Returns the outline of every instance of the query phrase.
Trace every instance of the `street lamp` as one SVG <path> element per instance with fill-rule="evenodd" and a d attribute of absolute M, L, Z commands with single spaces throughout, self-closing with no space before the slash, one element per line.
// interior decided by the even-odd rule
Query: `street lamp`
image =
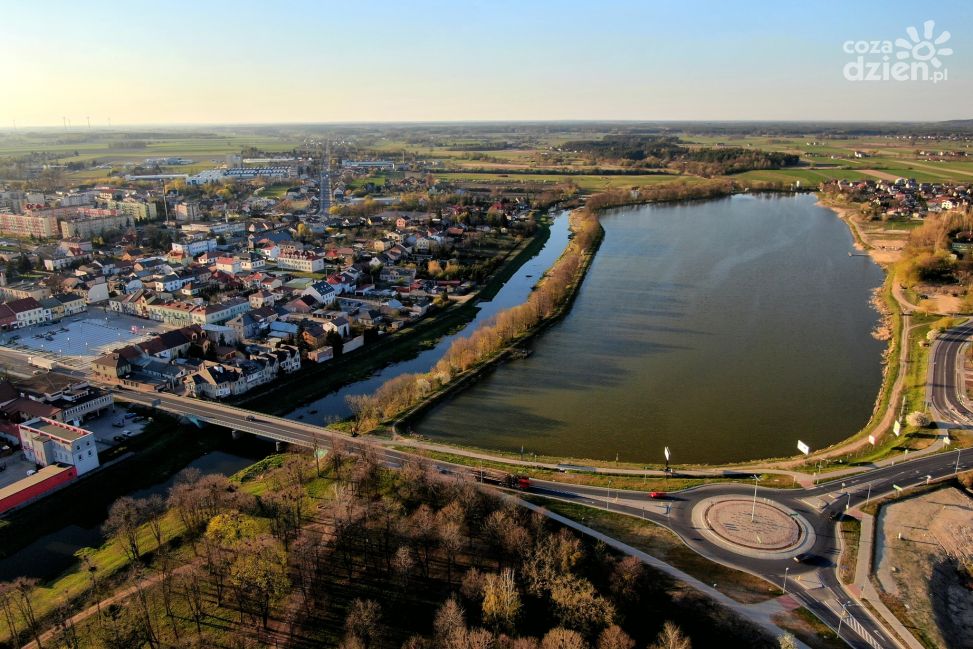
<path fill-rule="evenodd" d="M 754 492 L 752 509 L 751 518 L 751 522 L 753 523 L 755 519 L 755 510 L 757 491 L 759 476 L 754 474 L 755 485 Z"/>
<path fill-rule="evenodd" d="M 784 576 L 782 588 L 782 594 L 786 594 L 787 577 L 788 577 L 789 566 L 786 566 Z"/>
<path fill-rule="evenodd" d="M 960 457 L 961 449 L 957 448 L 957 456 L 955 465 L 954 470 L 954 474 L 958 474 L 959 469 Z"/>
<path fill-rule="evenodd" d="M 605 502 L 606 502 L 606 508 L 610 508 L 610 503 L 609 505 L 610 497 L 610 487 L 611 489 L 612 480 L 608 480 L 608 484 L 607 486 Z"/>

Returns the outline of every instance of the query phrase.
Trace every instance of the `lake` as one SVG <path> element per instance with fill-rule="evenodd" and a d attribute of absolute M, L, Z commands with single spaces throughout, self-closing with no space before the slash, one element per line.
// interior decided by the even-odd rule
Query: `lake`
<path fill-rule="evenodd" d="M 849 256 L 854 244 L 846 225 L 812 196 L 737 196 L 719 200 L 617 209 L 602 216 L 605 237 L 569 314 L 535 341 L 531 357 L 501 365 L 469 389 L 431 410 L 415 429 L 433 439 L 489 448 L 567 457 L 662 463 L 664 446 L 671 448 L 674 463 L 727 462 L 794 454 L 799 439 L 818 449 L 857 432 L 870 417 L 882 377 L 881 358 L 886 344 L 871 337 L 880 316 L 870 304 L 871 292 L 883 282 L 883 271 L 867 256 Z"/>

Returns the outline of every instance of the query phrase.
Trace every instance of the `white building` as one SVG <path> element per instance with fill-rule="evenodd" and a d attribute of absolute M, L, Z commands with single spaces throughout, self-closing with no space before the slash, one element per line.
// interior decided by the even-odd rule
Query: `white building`
<path fill-rule="evenodd" d="M 203 240 L 188 241 L 180 243 L 172 243 L 171 248 L 173 252 L 184 254 L 193 257 L 197 256 L 206 252 L 211 252 L 217 248 L 217 239 L 201 239 Z"/>
<path fill-rule="evenodd" d="M 98 467 L 99 463 L 98 454 L 94 434 L 90 431 L 42 417 L 18 425 L 22 449 L 28 460 L 43 467 L 58 463 L 74 466 L 79 476 Z"/>
<path fill-rule="evenodd" d="M 282 253 L 277 257 L 276 262 L 279 268 L 304 272 L 319 272 L 323 270 L 325 265 L 325 260 L 323 257 L 302 251 L 294 251 L 292 252 Z"/>

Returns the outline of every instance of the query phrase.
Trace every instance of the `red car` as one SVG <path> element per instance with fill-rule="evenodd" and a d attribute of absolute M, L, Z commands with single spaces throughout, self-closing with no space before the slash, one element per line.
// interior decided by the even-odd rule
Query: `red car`
<path fill-rule="evenodd" d="M 658 491 L 653 491 L 648 494 L 649 498 L 654 499 L 665 499 L 667 496 L 666 492 Z"/>

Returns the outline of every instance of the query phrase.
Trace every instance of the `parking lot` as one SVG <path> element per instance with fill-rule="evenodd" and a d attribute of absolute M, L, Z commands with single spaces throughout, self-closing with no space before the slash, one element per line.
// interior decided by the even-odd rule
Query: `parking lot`
<path fill-rule="evenodd" d="M 65 318 L 56 324 L 47 323 L 0 334 L 0 344 L 25 352 L 58 360 L 75 369 L 85 369 L 90 361 L 116 348 L 143 341 L 167 328 L 161 323 L 116 313 L 98 308 L 91 308 L 88 313 Z"/>
<path fill-rule="evenodd" d="M 141 433 L 148 420 L 137 417 L 120 404 L 116 404 L 100 417 L 86 421 L 82 424 L 83 428 L 91 431 L 95 436 L 99 452 L 117 444 L 121 439 L 115 440 L 116 436 L 120 438 L 127 434 L 136 435 Z"/>

